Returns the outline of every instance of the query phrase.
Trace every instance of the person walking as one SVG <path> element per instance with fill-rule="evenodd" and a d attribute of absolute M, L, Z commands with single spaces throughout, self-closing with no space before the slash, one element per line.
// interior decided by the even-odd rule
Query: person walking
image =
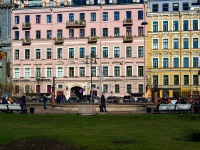
<path fill-rule="evenodd" d="M 45 93 L 43 97 L 44 109 L 47 109 L 46 105 L 47 99 L 46 95 Z"/>
<path fill-rule="evenodd" d="M 101 102 L 102 108 L 103 108 L 105 112 L 107 112 L 106 108 L 105 99 L 104 93 L 103 92 L 101 98 Z"/>
<path fill-rule="evenodd" d="M 62 98 L 62 104 L 65 104 L 67 100 L 65 95 L 63 93 Z"/>
<path fill-rule="evenodd" d="M 58 93 L 56 97 L 56 100 L 57 104 L 60 104 L 61 99 L 61 95 Z"/>

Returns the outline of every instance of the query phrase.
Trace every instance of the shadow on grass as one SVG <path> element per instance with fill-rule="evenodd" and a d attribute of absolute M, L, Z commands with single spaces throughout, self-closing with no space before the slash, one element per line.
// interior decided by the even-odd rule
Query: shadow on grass
<path fill-rule="evenodd" d="M 185 141 L 196 142 L 200 142 L 200 133 L 196 132 L 194 133 L 192 133 L 188 135 L 184 138 L 180 139 L 182 138 L 177 138 L 173 140 L 176 140 Z"/>
<path fill-rule="evenodd" d="M 5 144 L 1 144 L 0 147 L 1 150 L 82 150 L 81 148 L 70 145 L 69 145 L 66 143 L 60 141 L 56 139 L 49 139 L 38 138 L 34 139 L 26 139 L 18 141 L 13 141 Z"/>

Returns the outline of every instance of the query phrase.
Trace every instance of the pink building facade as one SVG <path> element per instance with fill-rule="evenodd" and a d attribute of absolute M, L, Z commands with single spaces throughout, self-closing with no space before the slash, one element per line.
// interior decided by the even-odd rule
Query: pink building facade
<path fill-rule="evenodd" d="M 90 5 L 86 5 L 82 7 L 70 6 L 62 7 L 20 8 L 13 9 L 12 14 L 12 78 L 15 85 L 15 94 L 28 93 L 47 93 L 51 94 L 52 90 L 52 86 L 55 82 L 55 93 L 61 92 L 70 97 L 74 92 L 80 99 L 82 95 L 90 94 L 91 86 L 94 94 L 100 96 L 103 91 L 106 96 L 123 96 L 129 93 L 135 93 L 144 96 L 146 92 L 145 73 L 145 48 L 144 44 L 145 26 L 141 25 L 145 18 L 144 5 L 140 3 L 132 3 L 134 4 Z"/>

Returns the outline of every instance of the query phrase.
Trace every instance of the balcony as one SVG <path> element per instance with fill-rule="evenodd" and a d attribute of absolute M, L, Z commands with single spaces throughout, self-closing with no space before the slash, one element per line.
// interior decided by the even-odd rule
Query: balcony
<path fill-rule="evenodd" d="M 129 36 L 123 36 L 123 42 L 132 42 L 133 40 L 133 36 L 131 35 L 127 35 Z"/>
<path fill-rule="evenodd" d="M 22 45 L 30 45 L 31 43 L 31 39 L 30 38 L 26 38 L 24 39 L 23 37 L 22 41 Z"/>
<path fill-rule="evenodd" d="M 30 30 L 31 28 L 31 23 L 27 22 L 23 23 L 22 24 L 22 30 Z"/>
<path fill-rule="evenodd" d="M 54 41 L 55 46 L 57 44 L 63 44 L 64 42 L 64 38 L 56 38 L 55 36 Z"/>
<path fill-rule="evenodd" d="M 127 18 L 123 20 L 123 26 L 132 26 L 133 24 L 133 19 L 129 18 Z"/>
<path fill-rule="evenodd" d="M 97 37 L 96 36 L 94 37 L 90 37 L 89 35 L 88 39 L 88 43 L 96 43 L 97 41 Z"/>
<path fill-rule="evenodd" d="M 70 21 L 66 21 L 66 28 L 81 28 L 86 27 L 86 20 L 77 20 L 73 21 L 72 22 Z"/>

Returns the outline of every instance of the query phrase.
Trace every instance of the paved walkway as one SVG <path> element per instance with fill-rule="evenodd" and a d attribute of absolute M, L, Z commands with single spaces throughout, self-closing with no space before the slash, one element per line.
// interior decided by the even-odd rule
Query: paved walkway
<path fill-rule="evenodd" d="M 30 114 L 30 107 L 34 107 L 34 114 L 75 114 L 78 112 L 70 112 L 62 110 L 63 109 L 59 110 L 53 109 L 51 105 L 47 105 L 47 109 L 44 109 L 42 105 L 38 106 L 39 105 L 29 105 L 28 103 L 27 108 L 27 113 Z M 129 111 L 125 112 L 108 112 L 110 111 L 106 112 L 95 112 L 98 114 L 145 114 L 147 113 L 145 109 L 144 111 L 142 110 L 138 110 L 140 111 L 128 112 Z"/>

